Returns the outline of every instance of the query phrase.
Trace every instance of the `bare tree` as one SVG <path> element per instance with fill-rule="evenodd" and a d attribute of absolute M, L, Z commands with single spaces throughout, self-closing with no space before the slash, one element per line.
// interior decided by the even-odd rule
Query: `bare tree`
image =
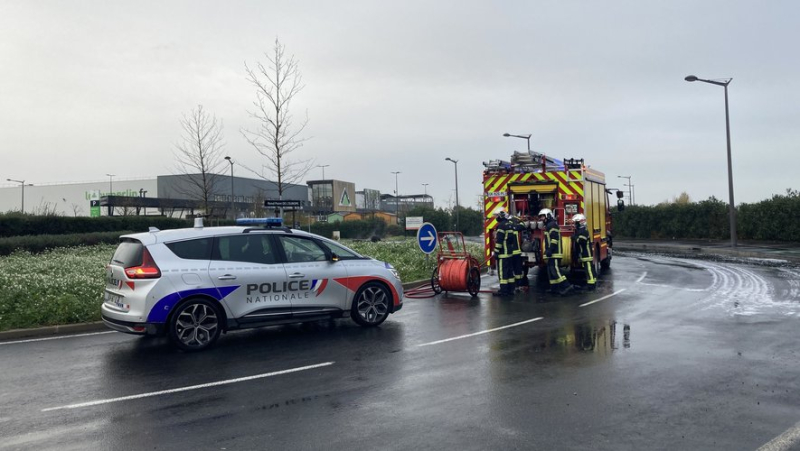
<path fill-rule="evenodd" d="M 71 207 L 74 217 L 77 217 L 83 213 L 83 209 L 79 204 L 73 203 L 72 202 Z"/>
<path fill-rule="evenodd" d="M 222 121 L 207 112 L 201 104 L 188 115 L 184 114 L 180 122 L 182 133 L 181 141 L 176 144 L 175 156 L 178 162 L 176 169 L 177 173 L 185 176 L 186 185 L 177 189 L 191 200 L 201 200 L 206 215 L 210 213 L 209 202 L 215 193 L 215 186 L 219 177 L 217 172 L 223 161 L 222 156 L 224 145 L 222 127 Z"/>
<path fill-rule="evenodd" d="M 268 160 L 268 168 L 276 180 L 279 198 L 281 199 L 287 184 L 295 183 L 304 177 L 314 166 L 313 160 L 290 160 L 286 157 L 300 147 L 308 139 L 299 137 L 308 123 L 308 117 L 298 124 L 293 124 L 293 117 L 290 113 L 290 106 L 296 95 L 300 93 L 304 87 L 297 62 L 293 56 L 286 57 L 285 46 L 276 38 L 272 55 L 264 53 L 269 65 L 264 65 L 259 62 L 253 69 L 245 63 L 247 79 L 256 90 L 256 99 L 253 103 L 254 110 L 248 113 L 258 123 L 255 129 L 243 129 L 242 133 L 246 140 L 254 147 L 256 151 Z"/>

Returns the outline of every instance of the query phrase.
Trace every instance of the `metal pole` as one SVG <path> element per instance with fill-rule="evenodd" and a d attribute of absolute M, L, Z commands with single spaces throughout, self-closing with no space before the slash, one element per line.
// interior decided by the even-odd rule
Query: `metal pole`
<path fill-rule="evenodd" d="M 399 223 L 399 191 L 398 178 L 398 174 L 402 172 L 398 171 L 396 172 L 391 172 L 395 175 L 396 179 L 395 199 L 396 213 L 396 219 Z"/>
<path fill-rule="evenodd" d="M 731 247 L 737 247 L 736 214 L 734 199 L 733 179 L 732 172 L 731 143 L 730 133 L 729 116 L 728 91 L 727 88 L 729 81 L 724 85 L 725 101 L 726 131 L 727 141 L 727 161 L 729 189 L 730 217 L 731 243 Z"/>
<path fill-rule="evenodd" d="M 727 87 L 733 78 L 724 79 L 724 81 L 702 79 L 693 75 L 686 76 L 684 81 L 691 82 L 699 81 L 724 87 L 725 105 L 726 133 L 727 145 L 728 180 L 729 198 L 729 215 L 730 221 L 731 247 L 737 247 L 736 218 L 736 214 L 734 196 L 732 170 L 731 143 L 730 136 L 729 111 L 728 92 Z"/>
<path fill-rule="evenodd" d="M 107 197 L 109 197 L 108 202 L 109 203 L 108 208 L 108 215 L 111 216 L 113 212 L 110 197 L 113 196 L 113 182 L 112 182 L 114 174 L 105 174 L 110 177 L 109 178 L 109 193 Z"/>
<path fill-rule="evenodd" d="M 455 164 L 454 163 L 455 170 L 455 174 L 456 196 L 456 231 L 459 231 L 459 204 L 458 181 L 458 173 L 457 166 L 458 162 L 457 160 L 453 160 Z"/>
<path fill-rule="evenodd" d="M 24 189 L 25 185 L 24 180 L 23 183 L 21 185 L 21 213 L 25 214 L 24 213 Z"/>
<path fill-rule="evenodd" d="M 234 162 L 230 156 L 227 156 L 223 158 L 229 161 L 230 165 L 231 173 L 231 211 L 232 219 L 236 219 L 235 211 L 234 198 L 234 181 L 233 168 Z M 263 171 L 263 164 L 262 169 Z"/>

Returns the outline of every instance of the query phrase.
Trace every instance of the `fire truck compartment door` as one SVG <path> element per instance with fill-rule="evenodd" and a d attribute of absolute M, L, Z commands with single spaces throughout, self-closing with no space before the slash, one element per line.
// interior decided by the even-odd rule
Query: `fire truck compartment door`
<path fill-rule="evenodd" d="M 541 193 L 551 193 L 557 191 L 558 185 L 556 184 L 529 184 L 527 185 L 510 185 L 509 188 L 512 193 L 523 194 L 534 192 Z"/>

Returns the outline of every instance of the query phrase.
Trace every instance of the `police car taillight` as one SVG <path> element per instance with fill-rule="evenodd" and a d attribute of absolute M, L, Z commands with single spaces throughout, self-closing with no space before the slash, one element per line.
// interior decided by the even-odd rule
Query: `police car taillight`
<path fill-rule="evenodd" d="M 125 268 L 125 272 L 128 278 L 133 279 L 144 279 L 159 278 L 161 274 L 159 268 L 154 261 L 149 251 L 145 247 L 142 254 L 142 264 L 138 266 L 130 267 Z"/>

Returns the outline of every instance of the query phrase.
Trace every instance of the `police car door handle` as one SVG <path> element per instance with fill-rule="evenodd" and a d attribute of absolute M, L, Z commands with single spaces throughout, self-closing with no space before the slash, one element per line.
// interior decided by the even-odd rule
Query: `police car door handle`
<path fill-rule="evenodd" d="M 236 278 L 236 276 L 229 274 L 225 274 L 225 275 L 220 276 L 219 275 L 218 280 L 235 280 Z"/>
<path fill-rule="evenodd" d="M 301 278 L 305 277 L 305 275 L 300 273 L 294 273 L 289 276 L 291 278 Z"/>

